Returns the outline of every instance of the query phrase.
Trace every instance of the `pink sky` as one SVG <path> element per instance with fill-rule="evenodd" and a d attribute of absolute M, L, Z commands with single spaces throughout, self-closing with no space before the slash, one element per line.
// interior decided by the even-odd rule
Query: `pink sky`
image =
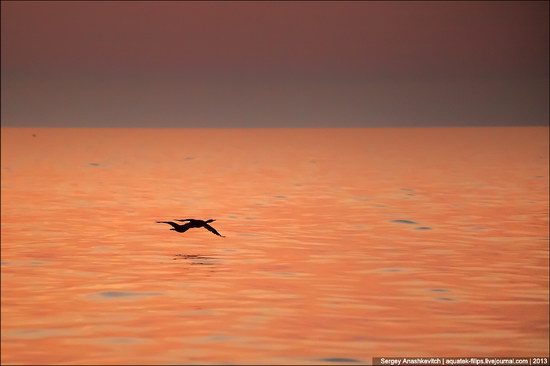
<path fill-rule="evenodd" d="M 183 72 L 190 69 L 259 70 L 297 69 L 301 71 L 350 69 L 355 72 L 422 73 L 430 72 L 453 73 L 505 72 L 520 73 L 544 72 L 548 62 L 548 2 L 495 2 L 193 2 L 2 2 L 2 67 L 6 70 L 74 70 L 78 71 L 132 69 L 156 71 L 159 67 Z"/>
<path fill-rule="evenodd" d="M 303 80 L 304 94 L 316 100 L 308 90 L 317 91 L 320 84 L 336 81 L 335 89 L 348 100 L 366 98 L 377 90 L 365 91 L 374 79 L 384 89 L 411 89 L 412 94 L 402 95 L 396 92 L 395 106 L 377 111 L 371 114 L 343 106 L 338 108 L 352 111 L 354 123 L 375 119 L 398 122 L 411 114 L 392 116 L 391 110 L 403 110 L 408 97 L 416 105 L 428 104 L 429 100 L 414 100 L 414 94 L 434 96 L 433 104 L 412 119 L 460 123 L 461 114 L 452 115 L 458 109 L 463 107 L 474 125 L 477 119 L 495 125 L 503 115 L 509 123 L 547 123 L 548 117 L 548 1 L 370 2 L 90 2 L 2 1 L 2 64 L 5 111 L 1 122 L 11 124 L 34 118 L 47 118 L 56 107 L 33 116 L 19 106 L 36 100 L 39 104 L 54 91 L 65 89 L 73 96 L 76 83 L 88 91 L 110 89 L 114 77 L 135 80 L 142 78 L 157 79 L 179 77 L 205 78 L 203 85 L 215 92 L 218 76 L 251 81 L 253 86 L 235 84 L 236 104 L 254 95 L 268 91 L 273 80 Z M 499 99 L 486 105 L 452 104 L 463 95 L 475 95 L 481 100 Z M 101 85 L 85 85 L 89 79 L 103 80 Z M 433 109 L 443 108 L 440 115 L 427 115 Z M 349 87 L 347 79 L 362 85 Z M 44 96 L 36 94 L 40 88 L 47 91 Z M 69 83 L 59 88 L 60 79 Z M 447 96 L 441 101 L 436 100 L 438 95 Z M 75 104 L 86 104 L 86 98 Z M 66 119 L 79 119 L 77 114 Z M 308 119 L 316 119 L 317 115 L 311 114 Z M 167 92 L 165 100 L 174 95 Z M 174 84 L 166 87 L 173 92 Z"/>

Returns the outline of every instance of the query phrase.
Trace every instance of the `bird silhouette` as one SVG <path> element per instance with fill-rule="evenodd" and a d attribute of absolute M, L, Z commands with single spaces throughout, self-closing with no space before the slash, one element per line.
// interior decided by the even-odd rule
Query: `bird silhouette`
<path fill-rule="evenodd" d="M 214 219 L 205 220 L 189 219 L 178 219 L 174 221 L 187 222 L 184 224 L 178 224 L 174 222 L 168 221 L 157 221 L 157 223 L 164 223 L 168 224 L 172 226 L 172 230 L 182 233 L 186 232 L 189 228 L 199 228 L 203 227 L 211 232 L 216 235 L 222 237 L 226 236 L 221 235 L 218 231 L 208 224 L 209 223 L 215 221 Z"/>

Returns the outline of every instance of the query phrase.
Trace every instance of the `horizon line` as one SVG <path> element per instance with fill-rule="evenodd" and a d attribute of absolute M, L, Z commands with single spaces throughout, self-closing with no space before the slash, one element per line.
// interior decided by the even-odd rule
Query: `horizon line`
<path fill-rule="evenodd" d="M 404 125 L 382 126 L 203 126 L 199 127 L 195 126 L 111 126 L 40 126 L 26 125 L 22 126 L 12 125 L 0 125 L 0 128 L 10 128 L 33 129 L 31 128 L 42 129 L 93 129 L 365 129 L 400 128 L 404 129 L 423 128 L 542 128 L 549 128 L 550 124 L 519 124 L 517 125 L 428 125 L 416 126 Z"/>

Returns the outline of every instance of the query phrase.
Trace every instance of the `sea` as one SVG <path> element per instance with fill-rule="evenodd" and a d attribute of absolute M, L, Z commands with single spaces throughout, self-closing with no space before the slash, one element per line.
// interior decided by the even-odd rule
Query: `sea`
<path fill-rule="evenodd" d="M 549 127 L 244 129 L 13 128 L 1 128 L 1 363 L 26 365 L 205 364 L 370 364 L 373 357 L 547 357 L 549 353 Z M 162 222 L 190 218 L 215 220 L 211 224 L 224 238 L 198 227 L 179 234 Z"/>

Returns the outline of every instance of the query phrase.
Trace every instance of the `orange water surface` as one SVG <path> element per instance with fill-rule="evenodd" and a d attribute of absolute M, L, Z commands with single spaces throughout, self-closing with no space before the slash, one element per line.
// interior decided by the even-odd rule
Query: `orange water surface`
<path fill-rule="evenodd" d="M 374 356 L 549 356 L 548 127 L 532 128 L 305 129 L 66 129 L 2 128 L 1 163 L 1 362 L 8 364 L 369 364 Z M 188 217 L 217 219 L 212 225 L 227 238 L 218 237 L 203 229 L 192 229 L 181 235 L 156 222 Z"/>

